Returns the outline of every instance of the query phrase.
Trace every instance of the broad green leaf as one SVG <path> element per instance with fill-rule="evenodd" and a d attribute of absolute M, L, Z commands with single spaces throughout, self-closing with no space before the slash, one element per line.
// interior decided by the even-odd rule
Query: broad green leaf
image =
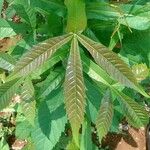
<path fill-rule="evenodd" d="M 11 71 L 13 69 L 16 62 L 14 58 L 8 54 L 4 53 L 0 53 L 0 68 L 6 70 Z"/>
<path fill-rule="evenodd" d="M 38 84 L 37 83 L 38 91 L 39 91 L 38 94 L 38 98 L 44 98 L 50 94 L 52 90 L 53 90 L 59 85 L 62 80 L 64 76 L 64 70 L 60 69 L 62 70 L 59 70 L 54 72 L 50 72 L 50 73 L 44 81 Z"/>
<path fill-rule="evenodd" d="M 25 33 L 27 28 L 27 26 L 26 25 L 22 23 L 18 24 L 11 22 L 1 18 L 0 21 L 0 39 L 7 37 L 11 37 L 17 34 Z M 23 29 L 25 30 L 22 30 Z"/>
<path fill-rule="evenodd" d="M 84 119 L 85 105 L 85 91 L 83 75 L 82 70 L 82 66 L 79 49 L 78 43 L 76 37 L 74 37 L 74 38 L 72 41 L 69 59 L 68 58 L 68 63 L 66 71 L 65 81 L 64 88 L 65 104 L 67 113 L 72 129 L 74 139 L 76 143 L 77 144 L 78 144 L 79 130 Z"/>
<path fill-rule="evenodd" d="M 96 122 L 96 126 L 99 138 L 100 143 L 102 139 L 106 134 L 107 134 L 111 125 L 113 116 L 113 106 L 111 98 L 110 91 L 106 91 L 106 92 L 101 102 L 100 109 L 98 113 L 98 114 Z"/>
<path fill-rule="evenodd" d="M 140 105 L 131 98 L 124 94 L 125 93 L 120 92 L 115 89 L 113 89 L 113 90 L 118 97 L 120 97 L 119 102 L 120 102 L 123 109 L 125 115 L 129 123 L 133 126 L 137 128 L 146 126 L 147 125 L 149 121 L 149 117 L 148 114 L 143 106 Z"/>
<path fill-rule="evenodd" d="M 120 82 L 122 84 L 128 87 L 135 89 L 137 88 L 138 84 L 134 75 L 129 67 L 113 52 L 108 50 L 105 46 L 99 43 L 95 42 L 88 38 L 83 35 L 79 35 L 78 38 L 79 40 L 90 53 L 93 57 L 98 65 L 102 67 L 103 69 L 107 71 L 107 73 L 111 75 L 115 80 Z"/>
<path fill-rule="evenodd" d="M 128 27 L 133 28 L 139 30 L 145 30 L 150 28 L 150 18 L 139 16 L 128 15 L 127 17 L 123 18 L 119 19 L 121 18 L 118 19 L 119 23 L 125 25 L 126 26 L 130 26 Z"/>
<path fill-rule="evenodd" d="M 149 70 L 146 64 L 137 64 L 132 66 L 132 71 L 134 74 L 138 82 L 139 80 L 139 82 L 147 78 L 149 74 Z"/>
<path fill-rule="evenodd" d="M 67 29 L 66 27 L 67 32 L 72 32 L 76 33 L 77 32 L 82 31 L 86 28 L 87 24 L 87 21 L 85 9 L 85 4 L 84 0 L 65 0 L 65 4 L 67 7 L 68 11 L 67 24 Z"/>
<path fill-rule="evenodd" d="M 71 40 L 72 36 L 73 35 L 68 34 L 66 35 L 65 35 L 49 39 L 43 42 L 36 45 L 25 55 L 24 55 L 16 65 L 14 69 L 14 74 L 18 74 L 22 76 L 25 76 L 37 69 L 40 66 L 45 63 L 45 61 L 49 59 L 56 51 L 58 49 L 63 45 L 67 43 L 67 42 Z"/>
<path fill-rule="evenodd" d="M 34 121 L 36 113 L 36 103 L 34 97 L 34 88 L 31 80 L 27 78 L 24 82 L 24 83 L 22 87 L 22 93 L 21 97 L 23 101 L 22 100 L 22 104 L 21 102 L 23 112 L 27 120 L 30 124 L 34 126 Z"/>
<path fill-rule="evenodd" d="M 10 102 L 12 98 L 16 93 L 19 87 L 21 80 L 20 78 L 16 78 L 16 79 L 9 81 L 5 83 L 0 86 L 0 110 L 1 110 L 7 107 Z"/>
<path fill-rule="evenodd" d="M 63 98 L 64 100 L 62 89 L 58 88 L 60 89 L 54 91 L 46 98 L 47 100 L 42 102 L 38 110 L 38 117 L 35 122 L 35 127 L 32 133 L 32 136 L 34 144 L 36 148 L 36 150 L 42 150 L 40 149 L 47 150 L 52 150 L 58 141 L 61 135 L 61 134 L 65 129 L 65 125 L 67 122 L 67 118 L 65 112 L 63 102 Z"/>

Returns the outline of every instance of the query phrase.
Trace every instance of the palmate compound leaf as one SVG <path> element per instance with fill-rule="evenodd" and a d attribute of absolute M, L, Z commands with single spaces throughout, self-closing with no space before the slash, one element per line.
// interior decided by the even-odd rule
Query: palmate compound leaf
<path fill-rule="evenodd" d="M 45 41 L 36 45 L 24 56 L 20 60 L 16 65 L 14 69 L 13 75 L 20 74 L 18 75 L 25 76 L 32 72 L 40 66 L 55 53 L 57 49 L 58 49 L 65 44 L 71 40 L 72 36 L 71 34 L 61 36 L 52 38 Z"/>
<path fill-rule="evenodd" d="M 119 97 L 120 97 L 119 101 L 122 107 L 126 117 L 129 123 L 130 124 L 134 127 L 139 128 L 139 127 L 143 127 L 148 124 L 149 120 L 149 118 L 148 114 L 143 106 L 140 105 L 131 98 L 124 94 L 125 93 L 120 92 L 116 89 L 113 89 L 113 92 Z"/>
<path fill-rule="evenodd" d="M 10 102 L 12 98 L 16 93 L 22 80 L 23 79 L 17 78 L 16 79 L 9 81 L 5 83 L 0 86 L 0 110 L 5 109 L 3 108 L 7 107 Z"/>
<path fill-rule="evenodd" d="M 107 134 L 111 125 L 112 120 L 113 116 L 113 106 L 111 98 L 111 95 L 109 90 L 107 90 L 101 102 L 100 109 L 98 113 L 98 115 L 96 121 L 96 126 L 99 138 L 100 143 L 102 139 L 106 134 Z"/>
<path fill-rule="evenodd" d="M 70 55 L 68 60 L 68 64 L 67 66 L 65 79 L 64 92 L 66 109 L 67 113 L 72 129 L 74 139 L 76 144 L 78 144 L 78 142 L 79 130 L 84 119 L 85 105 L 85 90 L 83 76 L 82 70 L 82 66 L 79 49 L 78 43 L 76 37 L 75 35 L 71 45 Z"/>
<path fill-rule="evenodd" d="M 105 70 L 106 70 L 108 74 L 112 76 L 115 80 L 128 87 L 132 88 L 136 90 L 146 97 L 150 97 L 145 92 L 138 84 L 136 79 L 130 68 L 113 52 L 108 50 L 108 48 L 101 44 L 94 41 L 83 35 L 79 34 L 78 37 L 78 38 L 81 43 L 90 53 L 95 60 L 97 64 Z"/>

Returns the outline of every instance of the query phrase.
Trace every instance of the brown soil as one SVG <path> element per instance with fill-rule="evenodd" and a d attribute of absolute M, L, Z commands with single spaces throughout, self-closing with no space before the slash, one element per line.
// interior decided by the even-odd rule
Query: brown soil
<path fill-rule="evenodd" d="M 123 135 L 121 134 L 117 135 L 119 134 L 108 134 L 108 136 L 106 138 L 103 146 L 109 145 L 108 146 L 110 147 L 110 150 L 146 150 L 146 144 L 145 131 L 144 129 L 140 129 L 138 130 L 133 128 L 129 128 L 128 132 Z"/>

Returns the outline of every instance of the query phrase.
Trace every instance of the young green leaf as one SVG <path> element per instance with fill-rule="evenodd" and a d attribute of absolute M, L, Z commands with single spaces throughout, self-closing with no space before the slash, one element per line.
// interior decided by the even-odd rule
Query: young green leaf
<path fill-rule="evenodd" d="M 12 74 L 18 74 L 24 76 L 25 76 L 32 72 L 44 63 L 45 63 L 45 61 L 49 59 L 56 51 L 58 49 L 63 45 L 67 43 L 67 42 L 71 40 L 72 36 L 73 35 L 68 34 L 66 35 L 65 35 L 57 37 L 50 39 L 47 40 L 37 45 L 36 45 L 21 59 L 20 60 L 16 65 L 14 69 L 14 73 Z"/>
<path fill-rule="evenodd" d="M 0 105 L 1 103 L 0 108 L 0 110 L 5 109 L 3 108 L 7 107 L 10 102 L 12 98 L 16 93 L 19 87 L 21 80 L 20 78 L 17 78 L 15 79 L 5 83 L 0 86 Z"/>
<path fill-rule="evenodd" d="M 111 75 L 114 79 L 118 81 L 124 85 L 126 85 L 128 87 L 132 88 L 136 89 L 135 88 L 138 84 L 134 75 L 129 67 L 113 52 L 108 50 L 105 46 L 99 43 L 95 42 L 87 37 L 83 35 L 79 35 L 78 38 L 79 40 L 83 45 L 91 54 L 99 66 L 103 68 L 103 69 L 107 71 L 107 73 Z"/>
<path fill-rule="evenodd" d="M 79 49 L 78 43 L 76 37 L 74 37 L 74 38 L 71 45 L 70 55 L 68 61 L 68 65 L 67 65 L 65 81 L 64 88 L 64 92 L 66 109 L 69 120 L 71 124 L 74 139 L 76 143 L 77 144 L 78 144 L 79 130 L 84 119 L 85 105 L 85 91 L 83 75 L 82 70 L 82 66 Z"/>
<path fill-rule="evenodd" d="M 85 11 L 85 4 L 84 0 L 65 0 L 65 5 L 67 6 L 68 12 L 67 25 L 67 29 L 66 27 L 67 32 L 72 32 L 76 33 L 77 32 L 82 31 L 86 28 L 87 24 L 86 12 Z"/>
<path fill-rule="evenodd" d="M 99 111 L 96 122 L 96 126 L 99 138 L 100 143 L 102 139 L 102 138 L 107 134 L 111 125 L 112 120 L 113 116 L 113 106 L 111 98 L 110 91 L 106 91 L 106 92 L 101 102 L 100 110 Z"/>
<path fill-rule="evenodd" d="M 132 66 L 132 71 L 134 74 L 138 82 L 139 80 L 139 82 L 147 78 L 149 74 L 149 70 L 146 64 L 137 64 Z"/>

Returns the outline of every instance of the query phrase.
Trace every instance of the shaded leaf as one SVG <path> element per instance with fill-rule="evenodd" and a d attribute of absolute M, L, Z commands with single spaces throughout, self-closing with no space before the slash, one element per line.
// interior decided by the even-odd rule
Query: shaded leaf
<path fill-rule="evenodd" d="M 43 0 L 38 1 L 36 0 L 32 0 L 31 2 L 31 6 L 33 7 L 38 11 L 45 14 L 53 13 L 58 15 L 59 16 L 64 17 L 64 16 L 66 12 L 65 6 L 63 5 L 64 4 L 59 2 L 61 1 L 51 0 L 47 1 Z"/>
<path fill-rule="evenodd" d="M 107 90 L 101 102 L 100 110 L 99 110 L 96 122 L 96 126 L 99 138 L 100 144 L 102 139 L 106 134 L 107 134 L 111 125 L 113 116 L 113 106 L 111 98 L 110 91 Z"/>
<path fill-rule="evenodd" d="M 80 56 L 78 43 L 76 37 L 74 37 L 74 38 L 71 45 L 70 55 L 68 61 L 68 65 L 67 65 L 65 81 L 64 90 L 65 102 L 67 114 L 72 128 L 74 140 L 75 140 L 76 144 L 78 143 L 79 130 L 84 119 L 85 105 L 85 90 L 83 77 L 82 70 L 82 65 Z"/>
<path fill-rule="evenodd" d="M 32 72 L 40 66 L 49 58 L 55 53 L 57 49 L 59 49 L 62 45 L 66 44 L 70 39 L 71 41 L 72 36 L 68 34 L 66 35 L 49 39 L 43 42 L 36 45 L 24 56 L 20 60 L 16 65 L 16 67 L 14 69 L 14 74 L 18 74 L 18 73 L 23 76 L 25 76 Z"/>

